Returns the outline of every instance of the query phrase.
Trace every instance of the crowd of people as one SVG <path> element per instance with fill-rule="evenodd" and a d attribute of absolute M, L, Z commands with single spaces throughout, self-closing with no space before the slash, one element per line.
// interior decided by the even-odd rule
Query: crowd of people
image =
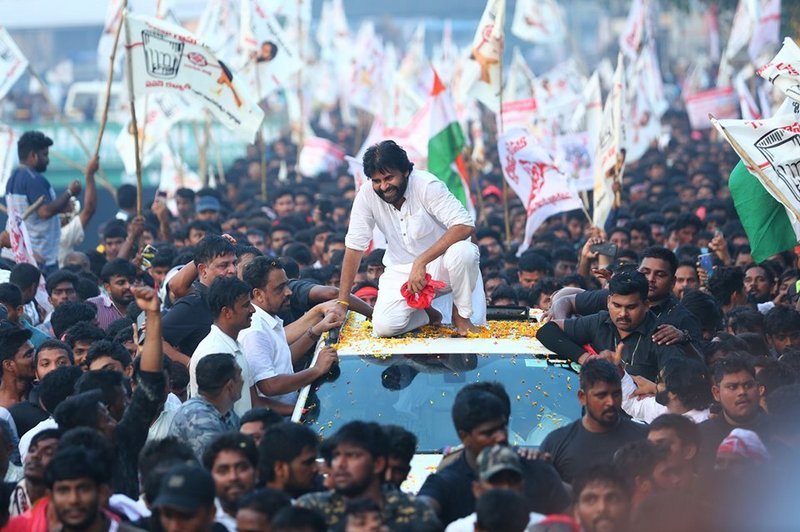
<path fill-rule="evenodd" d="M 737 156 L 706 133 L 690 131 L 685 113 L 670 111 L 671 141 L 626 168 L 621 184 L 621 201 L 604 228 L 592 227 L 581 210 L 551 217 L 519 256 L 527 214 L 519 199 L 504 197 L 497 151 L 490 148 L 472 176 L 478 221 L 465 218 L 441 184 L 397 161 L 398 145 L 382 143 L 365 156 L 368 184 L 397 216 L 418 216 L 415 205 L 432 197 L 443 207 L 408 225 L 386 250 L 369 246 L 372 227 L 362 223 L 384 215 L 365 204 L 346 169 L 310 177 L 296 174 L 297 147 L 284 138 L 267 146 L 268 199 L 261 196 L 262 155 L 254 145 L 232 165 L 218 189 L 177 190 L 174 198 L 147 198 L 144 215 L 136 213 L 136 188 L 126 184 L 117 189 L 118 214 L 102 223 L 99 246 L 84 247 L 85 229 L 97 210 L 94 175 L 102 162 L 90 160 L 82 178 L 57 195 L 45 177 L 52 140 L 34 130 L 19 137 L 19 166 L 7 182 L 7 205 L 23 213 L 36 265 L 0 257 L 0 471 L 4 476 L 0 513 L 6 530 L 136 530 L 199 531 L 556 530 L 614 531 L 788 530 L 792 521 L 791 493 L 797 482 L 800 417 L 800 278 L 797 251 L 786 251 L 756 265 L 725 185 Z M 397 274 L 398 246 L 437 245 L 426 224 L 440 221 L 446 244 L 425 263 L 440 256 L 454 293 L 450 323 L 462 334 L 481 324 L 480 305 L 532 307 L 546 313 L 536 337 L 550 350 L 581 365 L 576 420 L 551 432 L 536 451 L 507 445 L 511 400 L 501 384 L 483 381 L 465 385 L 454 399 L 451 418 L 460 443 L 414 495 L 401 490 L 417 445 L 413 429 L 354 420 L 321 441 L 310 428 L 289 421 L 301 388 L 325 376 L 339 360 L 332 346 L 311 357 L 321 335 L 341 326 L 347 310 L 368 316 L 387 337 L 443 318 L 437 311 L 402 312 L 384 303 L 405 279 L 416 294 L 426 285 L 424 266 Z M 356 130 L 338 123 L 334 139 L 354 152 Z M 479 306 L 468 300 L 475 285 L 483 287 Z M 478 263 L 479 279 L 471 279 L 464 264 Z M 699 256 L 710 256 L 713 266 L 700 265 Z M 487 123 L 487 147 L 496 137 Z"/>

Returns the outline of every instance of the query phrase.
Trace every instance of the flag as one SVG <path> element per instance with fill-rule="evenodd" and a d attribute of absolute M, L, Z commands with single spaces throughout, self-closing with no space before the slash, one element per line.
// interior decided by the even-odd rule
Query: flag
<path fill-rule="evenodd" d="M 201 39 L 206 47 L 217 57 L 229 64 L 237 64 L 242 58 L 239 52 L 239 33 L 241 29 L 239 4 L 240 0 L 208 0 L 205 8 L 201 14 L 197 26 L 196 35 Z"/>
<path fill-rule="evenodd" d="M 718 118 L 731 119 L 739 116 L 739 100 L 737 95 L 732 87 L 725 87 L 707 90 L 693 94 L 684 98 L 687 112 L 692 129 L 699 130 L 711 128 L 712 126 L 708 119 L 710 113 Z"/>
<path fill-rule="evenodd" d="M 504 102 L 508 102 L 535 98 L 534 89 L 537 82 L 536 78 L 524 58 L 518 47 L 515 46 L 512 53 L 512 60 L 507 72 L 505 86 L 503 90 Z"/>
<path fill-rule="evenodd" d="M 511 31 L 514 35 L 523 40 L 539 44 L 553 44 L 562 42 L 566 38 L 567 30 L 563 11 L 554 0 L 517 0 L 516 8 L 512 22 Z"/>
<path fill-rule="evenodd" d="M 734 16 L 728 42 L 725 51 L 723 59 L 729 61 L 733 60 L 740 50 L 746 47 L 752 38 L 754 31 L 760 17 L 760 0 L 739 0 Z"/>
<path fill-rule="evenodd" d="M 4 97 L 16 82 L 25 72 L 28 66 L 28 62 L 26 58 L 19 49 L 5 28 L 0 27 L 0 99 Z"/>
<path fill-rule="evenodd" d="M 603 228 L 615 201 L 615 193 L 613 189 L 613 184 L 621 180 L 624 167 L 624 152 L 626 145 L 626 130 L 624 122 L 623 107 L 626 97 L 623 54 L 620 52 L 614 78 L 613 87 L 605 102 L 602 121 L 594 157 L 594 189 L 593 200 L 594 204 L 593 225 Z"/>
<path fill-rule="evenodd" d="M 188 96 L 207 108 L 227 127 L 235 131 L 244 139 L 253 140 L 264 118 L 264 112 L 249 96 L 232 71 L 192 34 L 181 27 L 154 18 L 126 13 L 126 36 L 129 66 L 128 87 L 132 99 L 147 94 L 179 94 Z"/>
<path fill-rule="evenodd" d="M 574 186 L 576 190 L 592 190 L 594 185 L 593 160 L 593 149 L 590 132 L 584 132 L 571 133 L 560 135 L 555 138 L 556 166 L 569 178 L 574 180 Z"/>
<path fill-rule="evenodd" d="M 627 111 L 626 122 L 629 126 L 626 136 L 626 162 L 635 162 L 642 157 L 661 133 L 661 127 L 660 118 L 668 107 L 663 92 L 663 85 L 659 68 L 655 59 L 655 51 L 651 42 L 643 47 L 630 69 L 630 76 L 626 93 L 627 101 Z"/>
<path fill-rule="evenodd" d="M 760 111 L 749 89 L 746 84 L 746 77 L 752 76 L 752 68 L 746 76 L 744 71 L 739 72 L 734 78 L 734 87 L 738 96 L 742 119 L 747 120 L 756 120 L 762 118 Z"/>
<path fill-rule="evenodd" d="M 792 39 L 787 37 L 781 49 L 772 61 L 757 70 L 757 74 L 771 83 L 795 101 L 800 101 L 800 49 Z"/>
<path fill-rule="evenodd" d="M 17 161 L 17 138 L 13 129 L 5 124 L 0 124 L 0 195 L 5 195 L 7 181 L 10 176 Z"/>
<path fill-rule="evenodd" d="M 374 114 L 380 114 L 383 109 L 382 91 L 385 86 L 384 66 L 386 58 L 381 40 L 376 34 L 372 23 L 367 21 L 363 23 L 357 35 L 355 48 L 361 52 L 356 55 L 352 70 L 348 97 L 351 105 Z"/>
<path fill-rule="evenodd" d="M 713 61 L 719 61 L 721 52 L 720 47 L 719 21 L 718 20 L 717 5 L 712 3 L 708 5 L 704 16 L 705 28 L 708 34 L 709 42 L 709 58 Z"/>
<path fill-rule="evenodd" d="M 468 70 L 462 79 L 468 93 L 480 101 L 495 113 L 499 112 L 500 106 L 502 80 L 500 75 L 504 41 L 505 0 L 488 0 L 473 40 Z"/>
<path fill-rule="evenodd" d="M 626 22 L 625 28 L 620 36 L 619 46 L 621 51 L 633 60 L 638 55 L 649 34 L 649 18 L 647 0 L 633 0 Z"/>
<path fill-rule="evenodd" d="M 301 149 L 298 158 L 298 170 L 303 176 L 312 177 L 324 172 L 333 173 L 344 160 L 345 152 L 343 148 L 329 140 L 323 138 L 312 136 L 307 136 Z"/>
<path fill-rule="evenodd" d="M 779 43 L 780 26 L 781 18 L 781 0 L 762 0 L 760 7 L 759 17 L 754 26 L 752 37 L 748 46 L 748 54 L 752 61 L 756 62 L 764 49 Z"/>
<path fill-rule="evenodd" d="M 465 137 L 456 116 L 450 92 L 445 87 L 434 70 L 433 87 L 431 93 L 431 103 L 428 149 L 428 170 L 446 184 L 449 190 L 465 207 L 475 218 L 474 206 L 471 197 L 467 171 L 461 153 L 465 145 Z"/>
<path fill-rule="evenodd" d="M 241 73 L 248 81 L 250 92 L 256 95 L 260 101 L 288 83 L 293 75 L 302 68 L 303 63 L 294 43 L 289 40 L 282 26 L 266 7 L 264 0 L 246 0 L 242 5 L 240 46 L 248 59 Z"/>
<path fill-rule="evenodd" d="M 15 204 L 16 202 L 10 196 L 6 196 L 6 200 L 8 215 L 6 230 L 8 234 L 12 253 L 14 260 L 17 264 L 27 263 L 38 267 L 34 254 L 29 234 L 25 223 L 22 217 L 23 213 Z M 45 284 L 44 275 L 40 276 L 35 296 L 36 302 L 45 310 L 49 313 L 53 308 L 50 303 Z"/>
<path fill-rule="evenodd" d="M 108 76 L 109 60 L 113 50 L 116 31 L 123 13 L 123 0 L 109 0 L 106 10 L 105 20 L 102 32 L 98 42 L 97 55 L 97 66 L 99 71 L 104 75 Z M 122 60 L 122 54 L 118 54 L 115 60 L 114 70 L 118 67 Z"/>
<path fill-rule="evenodd" d="M 517 254 L 522 253 L 529 247 L 533 234 L 546 219 L 558 213 L 582 208 L 581 200 L 569 184 L 567 177 L 562 174 L 552 159 L 525 130 L 515 129 L 504 132 L 498 139 L 498 153 L 504 176 L 509 185 L 521 200 L 526 209 L 527 219 L 524 240 L 521 244 Z"/>
<path fill-rule="evenodd" d="M 172 151 L 166 142 L 159 145 L 161 156 L 161 170 L 158 190 L 167 193 L 168 205 L 174 202 L 174 194 L 178 188 L 187 188 L 197 191 L 202 187 L 202 180 L 198 174 L 190 169 L 180 156 Z"/>

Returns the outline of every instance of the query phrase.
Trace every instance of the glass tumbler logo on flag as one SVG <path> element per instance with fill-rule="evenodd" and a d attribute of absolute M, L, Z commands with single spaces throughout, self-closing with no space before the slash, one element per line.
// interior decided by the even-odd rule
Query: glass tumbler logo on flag
<path fill-rule="evenodd" d="M 780 128 L 770 131 L 755 142 L 755 146 L 767 160 L 777 175 L 787 186 L 796 200 L 800 202 L 800 125 L 795 124 L 790 128 Z"/>
<path fill-rule="evenodd" d="M 8 47 L 4 41 L 0 40 L 0 59 L 4 62 L 10 62 L 14 61 L 14 55 Z"/>
<path fill-rule="evenodd" d="M 165 35 L 155 31 L 143 30 L 142 35 L 146 65 L 149 74 L 154 77 L 165 79 L 173 79 L 177 77 L 185 45 L 183 42 L 167 39 Z"/>

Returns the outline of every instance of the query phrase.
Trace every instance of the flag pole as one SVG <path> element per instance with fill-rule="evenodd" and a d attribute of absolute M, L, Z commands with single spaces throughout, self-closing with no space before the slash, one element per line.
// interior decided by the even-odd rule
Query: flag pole
<path fill-rule="evenodd" d="M 113 83 L 114 68 L 118 45 L 124 20 L 124 16 L 121 15 L 116 29 L 113 46 L 109 60 L 109 72 L 107 78 L 103 111 L 101 120 L 95 145 L 94 157 L 98 157 L 107 122 L 110 104 L 112 81 Z M 127 7 L 128 0 L 124 0 L 120 9 L 122 13 Z"/>
<path fill-rule="evenodd" d="M 725 138 L 749 168 L 747 169 L 757 174 L 761 182 L 780 202 L 785 208 L 791 212 L 797 221 L 800 221 L 800 213 L 785 196 L 764 173 L 758 164 L 757 165 L 747 153 L 731 135 L 728 135 L 727 131 L 713 115 L 709 114 L 709 119 L 718 131 L 720 131 Z"/>
<path fill-rule="evenodd" d="M 136 200 L 137 210 L 137 215 L 141 216 L 143 213 L 142 190 L 142 173 L 139 143 L 139 135 L 135 105 L 135 97 L 133 89 L 133 68 L 130 50 L 131 44 L 130 29 L 127 23 L 127 9 L 123 13 L 123 18 L 125 21 L 125 27 L 126 49 L 127 50 L 126 57 L 127 75 L 129 90 L 130 108 L 134 142 L 135 161 L 135 165 L 137 188 L 137 196 Z"/>
<path fill-rule="evenodd" d="M 503 58 L 504 46 L 500 47 L 499 68 L 499 86 L 500 84 L 499 97 L 499 138 L 504 132 L 504 117 L 503 108 L 504 98 L 503 94 L 504 90 L 503 75 Z M 511 234 L 510 219 L 508 201 L 508 185 L 504 176 L 502 180 L 504 218 L 505 234 L 506 245 L 510 244 L 511 240 Z"/>

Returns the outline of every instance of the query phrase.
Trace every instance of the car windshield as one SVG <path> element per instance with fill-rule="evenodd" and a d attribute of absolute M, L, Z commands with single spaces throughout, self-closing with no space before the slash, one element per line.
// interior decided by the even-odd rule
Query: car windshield
<path fill-rule="evenodd" d="M 333 433 L 342 425 L 353 420 L 374 421 L 383 424 L 397 424 L 415 433 L 419 439 L 418 453 L 433 453 L 459 443 L 451 418 L 451 408 L 455 395 L 464 385 L 477 382 L 496 381 L 503 384 L 510 398 L 512 410 L 509 425 L 509 444 L 537 447 L 549 432 L 580 417 L 580 406 L 577 399 L 578 375 L 565 364 L 549 364 L 545 359 L 531 355 L 488 355 L 462 354 L 447 355 L 344 356 L 340 358 L 339 370 L 319 387 L 310 392 L 302 421 L 324 437 Z"/>

